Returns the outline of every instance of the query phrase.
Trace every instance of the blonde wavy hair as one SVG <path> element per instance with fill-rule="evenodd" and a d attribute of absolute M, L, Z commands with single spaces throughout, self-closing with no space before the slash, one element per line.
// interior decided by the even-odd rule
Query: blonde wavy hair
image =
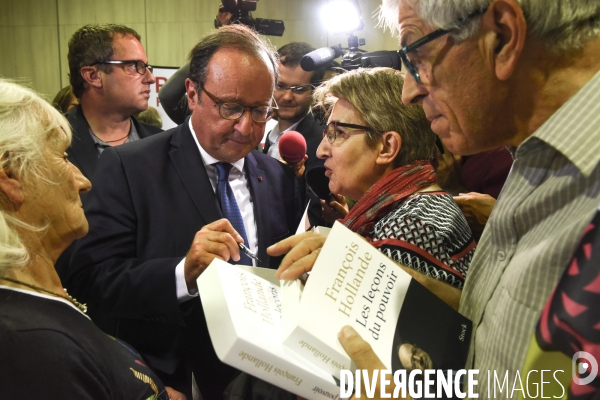
<path fill-rule="evenodd" d="M 70 126 L 62 114 L 33 90 L 4 79 L 0 79 L 0 161 L 3 171 L 10 177 L 16 177 L 22 186 L 35 187 L 40 180 L 49 181 L 47 165 L 44 161 L 44 151 L 49 146 L 55 146 L 66 140 L 70 142 L 72 135 Z M 38 227 L 27 224 L 14 217 L 12 210 L 13 206 L 11 201 L 4 193 L 0 192 L 0 275 L 5 269 L 25 266 L 30 258 L 29 252 L 19 235 L 16 228 L 33 232 L 43 231 L 48 227 Z M 34 195 L 44 195 L 33 191 Z"/>

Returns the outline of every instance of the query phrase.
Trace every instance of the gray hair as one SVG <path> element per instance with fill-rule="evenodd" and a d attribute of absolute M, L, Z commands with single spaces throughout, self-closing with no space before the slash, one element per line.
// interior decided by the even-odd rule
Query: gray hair
<path fill-rule="evenodd" d="M 10 176 L 17 177 L 22 185 L 35 185 L 38 180 L 42 179 L 47 180 L 47 165 L 43 162 L 45 148 L 52 143 L 70 141 L 72 134 L 68 123 L 64 116 L 49 103 L 32 90 L 0 78 L 0 163 L 3 170 Z M 0 191 L 0 272 L 8 268 L 24 266 L 29 260 L 29 252 L 18 234 L 17 229 L 35 232 L 43 231 L 47 227 L 36 227 L 26 224 L 13 216 L 11 210 L 12 206 L 10 200 Z"/>
<path fill-rule="evenodd" d="M 549 49 L 559 52 L 583 48 L 586 40 L 600 35 L 600 2 L 596 0 L 516 0 L 521 6 L 527 22 L 528 33 L 545 41 Z M 475 34 L 478 27 L 480 19 L 476 18 L 463 24 L 457 22 L 465 19 L 470 12 L 490 6 L 493 0 L 425 0 L 405 0 L 413 7 L 417 14 L 421 16 L 428 25 L 448 30 L 455 29 L 452 35 L 458 41 L 463 40 Z M 379 26 L 390 29 L 394 33 L 398 33 L 398 24 L 399 0 L 383 0 L 378 12 Z"/>
<path fill-rule="evenodd" d="M 318 107 L 326 110 L 326 116 L 330 114 L 337 98 L 343 99 L 350 103 L 365 122 L 372 130 L 365 135 L 365 141 L 368 146 L 374 147 L 384 132 L 395 131 L 401 136 L 402 145 L 399 153 L 394 161 L 394 167 L 404 166 L 418 160 L 429 160 L 434 154 L 436 136 L 432 130 L 423 110 L 420 105 L 404 106 L 401 97 L 404 81 L 402 72 L 389 68 L 379 67 L 377 68 L 361 68 L 338 75 L 325 82 L 314 91 L 313 96 Z"/>

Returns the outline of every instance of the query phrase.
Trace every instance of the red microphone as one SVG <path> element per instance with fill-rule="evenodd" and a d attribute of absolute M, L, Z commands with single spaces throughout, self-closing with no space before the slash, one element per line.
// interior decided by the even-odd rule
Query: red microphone
<path fill-rule="evenodd" d="M 299 132 L 295 131 L 288 131 L 283 134 L 279 140 L 279 145 L 278 145 L 280 156 L 287 162 L 292 163 L 296 163 L 302 160 L 305 155 L 307 150 L 307 146 L 305 138 Z"/>

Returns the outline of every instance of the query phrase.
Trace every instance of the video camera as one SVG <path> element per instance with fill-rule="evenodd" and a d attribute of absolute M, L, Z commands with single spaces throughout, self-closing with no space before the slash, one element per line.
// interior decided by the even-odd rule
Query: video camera
<path fill-rule="evenodd" d="M 251 12 L 256 10 L 257 2 L 259 0 L 221 0 L 222 5 L 219 9 L 219 12 L 227 11 L 233 14 L 230 20 L 230 23 L 239 23 L 251 27 L 261 34 L 275 36 L 282 36 L 285 29 L 283 20 L 278 20 L 259 18 L 253 18 Z M 215 27 L 218 27 L 215 19 Z"/>
<path fill-rule="evenodd" d="M 335 58 L 342 57 L 341 65 L 343 69 L 350 70 L 359 68 L 388 67 L 401 70 L 401 60 L 398 51 L 384 51 L 366 52 L 357 46 L 366 44 L 364 39 L 360 39 L 353 34 L 350 34 L 348 40 L 348 48 L 342 48 L 340 43 L 336 46 L 320 48 L 305 55 L 302 59 L 300 64 L 303 70 L 308 71 L 313 71 L 319 68 L 329 65 Z"/>

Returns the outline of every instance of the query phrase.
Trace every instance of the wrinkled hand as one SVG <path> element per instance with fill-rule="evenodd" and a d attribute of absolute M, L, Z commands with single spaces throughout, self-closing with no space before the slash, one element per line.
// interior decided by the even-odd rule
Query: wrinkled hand
<path fill-rule="evenodd" d="M 468 220 L 476 220 L 480 225 L 485 225 L 491 213 L 493 208 L 496 203 L 496 199 L 489 195 L 473 192 L 463 194 L 462 192 L 459 196 L 455 196 L 454 199 L 467 219 Z"/>
<path fill-rule="evenodd" d="M 321 205 L 322 209 L 322 215 L 325 221 L 331 224 L 340 218 L 344 218 L 348 214 L 349 210 L 348 205 L 344 196 L 342 195 L 332 195 L 336 199 L 331 201 L 320 200 Z"/>
<path fill-rule="evenodd" d="M 232 259 L 239 262 L 240 256 L 240 251 L 237 243 L 243 243 L 243 239 L 232 226 L 228 220 L 224 218 L 204 226 L 201 230 L 196 233 L 190 249 L 186 256 L 184 267 L 184 274 L 188 289 L 197 289 L 196 280 L 209 264 L 210 264 L 215 257 L 225 261 Z"/>
<path fill-rule="evenodd" d="M 297 279 L 305 273 L 311 270 L 318 255 L 325 241 L 326 236 L 311 232 L 306 232 L 301 234 L 295 235 L 281 241 L 271 246 L 267 249 L 267 253 L 272 256 L 278 256 L 288 253 L 283 259 L 276 273 L 276 278 L 280 279 L 291 280 Z"/>
<path fill-rule="evenodd" d="M 295 175 L 299 178 L 303 176 L 306 168 L 305 167 L 305 163 L 308 158 L 308 155 L 305 155 L 303 159 L 295 163 L 289 162 L 286 161 L 281 158 L 280 157 L 279 161 L 288 166 L 293 170 Z"/>
<path fill-rule="evenodd" d="M 174 389 L 170 387 L 165 387 L 166 390 L 169 398 L 169 400 L 187 400 L 187 398 L 183 393 L 179 392 Z"/>
<path fill-rule="evenodd" d="M 361 337 L 351 326 L 344 326 L 338 335 L 339 341 L 352 360 L 355 362 L 357 369 L 364 369 L 368 370 L 370 379 L 372 378 L 374 369 L 380 372 L 386 369 L 384 365 L 373 351 L 371 346 L 365 341 Z M 393 379 L 393 375 L 389 374 L 385 378 L 391 382 L 385 387 L 385 393 L 390 394 L 394 392 Z M 380 391 L 381 380 L 378 373 L 377 382 L 373 399 L 380 399 L 381 389 Z M 361 398 L 366 398 L 364 385 L 361 390 Z M 352 399 L 357 398 L 353 395 Z"/>
<path fill-rule="evenodd" d="M 462 158 L 461 156 L 452 154 L 444 145 L 444 155 L 436 148 L 436 153 L 437 169 L 436 167 L 437 184 L 444 189 L 453 193 L 458 193 L 465 190 L 462 182 L 460 178 L 460 173 Z"/>

